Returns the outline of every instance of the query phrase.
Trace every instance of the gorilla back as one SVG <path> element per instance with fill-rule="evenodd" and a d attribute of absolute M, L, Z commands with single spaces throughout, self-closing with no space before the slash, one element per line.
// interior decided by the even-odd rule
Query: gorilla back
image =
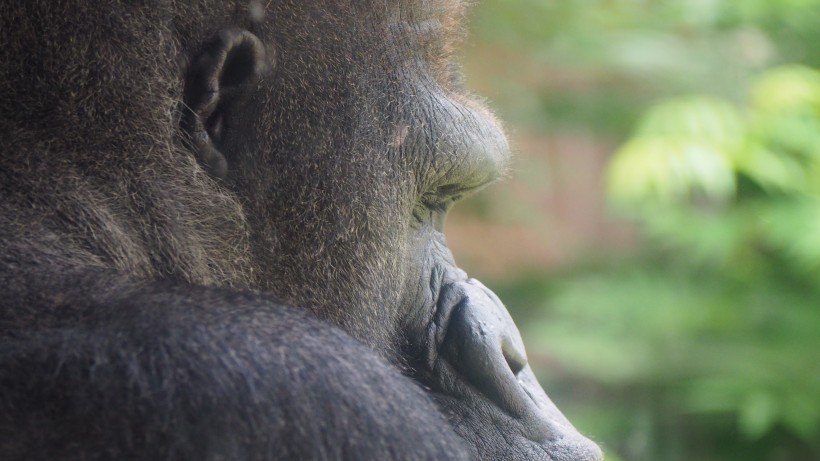
<path fill-rule="evenodd" d="M 464 11 L 462 2 L 441 0 L 367 1 L 185 1 L 95 2 L 39 0 L 20 2 L 0 1 L 0 142 L 0 438 L 0 460 L 91 459 L 536 459 L 558 461 L 601 459 L 599 448 L 576 432 L 547 397 L 531 373 L 517 329 L 496 295 L 456 267 L 443 236 L 443 220 L 451 204 L 499 177 L 508 157 L 506 141 L 493 116 L 459 87 L 460 75 L 450 56 L 461 34 Z"/>

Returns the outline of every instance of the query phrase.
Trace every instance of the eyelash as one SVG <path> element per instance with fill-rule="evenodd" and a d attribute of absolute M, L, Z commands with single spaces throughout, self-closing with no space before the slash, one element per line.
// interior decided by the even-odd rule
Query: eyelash
<path fill-rule="evenodd" d="M 419 222 L 424 223 L 429 219 L 432 220 L 432 213 L 445 214 L 457 202 L 463 197 L 463 190 L 457 186 L 449 185 L 441 186 L 434 192 L 430 192 L 423 195 L 419 200 L 413 211 L 413 215 Z"/>

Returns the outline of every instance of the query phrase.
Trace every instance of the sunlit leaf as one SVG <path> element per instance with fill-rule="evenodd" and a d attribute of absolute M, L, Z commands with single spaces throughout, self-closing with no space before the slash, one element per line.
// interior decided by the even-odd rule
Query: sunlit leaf
<path fill-rule="evenodd" d="M 805 198 L 794 202 L 778 203 L 773 203 L 766 207 L 761 209 L 761 217 L 764 223 L 765 237 L 777 247 L 781 248 L 788 257 L 795 262 L 804 270 L 820 271 L 820 200 Z"/>
<path fill-rule="evenodd" d="M 727 149 L 725 153 L 729 154 L 731 149 L 742 143 L 745 137 L 745 128 L 742 116 L 736 108 L 727 102 L 713 98 L 696 96 L 668 100 L 656 106 L 649 111 L 638 127 L 636 137 L 671 139 L 688 139 L 712 144 Z"/>
<path fill-rule="evenodd" d="M 756 439 L 765 434 L 772 426 L 776 422 L 778 415 L 778 406 L 773 396 L 765 392 L 755 392 L 745 398 L 738 415 L 738 420 L 739 426 L 743 434 L 750 438 Z"/>
<path fill-rule="evenodd" d="M 733 162 L 745 140 L 746 135 L 742 117 L 737 110 L 727 103 L 709 98 L 693 97 L 673 100 L 659 105 L 649 112 L 640 125 L 634 138 L 619 150 L 610 166 L 609 183 L 611 194 L 616 200 L 627 202 L 644 201 L 678 201 L 696 196 L 701 196 L 720 201 L 731 197 L 736 189 Z"/>
<path fill-rule="evenodd" d="M 703 140 L 680 138 L 645 137 L 635 139 L 623 147 L 616 155 L 608 170 L 609 188 L 611 195 L 616 200 L 624 202 L 646 201 L 653 202 L 679 201 L 698 194 L 717 200 L 725 200 L 733 195 L 735 188 L 735 176 L 727 154 L 718 144 Z"/>
<path fill-rule="evenodd" d="M 785 155 L 779 155 L 758 143 L 750 143 L 741 151 L 736 160 L 736 169 L 741 172 L 765 188 L 769 188 L 785 190 L 802 190 L 806 184 L 806 175 L 805 168 L 794 159 Z"/>
<path fill-rule="evenodd" d="M 820 386 L 820 378 L 815 373 L 813 376 L 812 391 L 810 395 L 799 393 L 790 392 L 787 398 L 786 405 L 783 410 L 783 419 L 785 424 L 793 431 L 801 437 L 807 442 L 812 443 L 820 431 L 820 397 L 816 391 Z"/>
<path fill-rule="evenodd" d="M 762 75 L 753 83 L 751 91 L 751 100 L 753 108 L 762 112 L 778 114 L 787 111 L 792 111 L 807 108 L 820 111 L 820 72 L 806 66 L 792 65 L 778 68 L 767 72 Z"/>

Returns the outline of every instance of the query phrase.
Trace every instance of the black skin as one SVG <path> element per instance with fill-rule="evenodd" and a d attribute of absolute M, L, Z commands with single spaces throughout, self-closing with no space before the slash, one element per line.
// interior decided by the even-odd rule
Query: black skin
<path fill-rule="evenodd" d="M 507 141 L 491 114 L 459 87 L 460 74 L 449 56 L 461 28 L 463 6 L 452 0 L 359 1 L 183 2 L 152 0 L 131 3 L 3 0 L 0 4 L 0 146 L 0 300 L 0 460 L 527 459 L 561 461 L 601 460 L 600 449 L 577 433 L 546 396 L 530 370 L 517 328 L 496 295 L 456 267 L 443 236 L 443 221 L 451 204 L 498 178 L 508 158 Z"/>

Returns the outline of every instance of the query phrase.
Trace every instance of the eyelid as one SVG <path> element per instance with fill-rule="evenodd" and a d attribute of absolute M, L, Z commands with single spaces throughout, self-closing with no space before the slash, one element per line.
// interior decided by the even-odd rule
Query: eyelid
<path fill-rule="evenodd" d="M 421 204 L 428 210 L 439 212 L 446 212 L 457 201 L 462 197 L 460 196 L 451 198 L 441 197 L 434 194 L 428 194 L 421 197 Z"/>
<path fill-rule="evenodd" d="M 496 178 L 491 180 L 472 185 L 454 184 L 446 184 L 438 187 L 422 195 L 420 202 L 427 207 L 439 211 L 446 211 L 455 203 L 467 197 L 472 195 L 498 179 Z"/>

